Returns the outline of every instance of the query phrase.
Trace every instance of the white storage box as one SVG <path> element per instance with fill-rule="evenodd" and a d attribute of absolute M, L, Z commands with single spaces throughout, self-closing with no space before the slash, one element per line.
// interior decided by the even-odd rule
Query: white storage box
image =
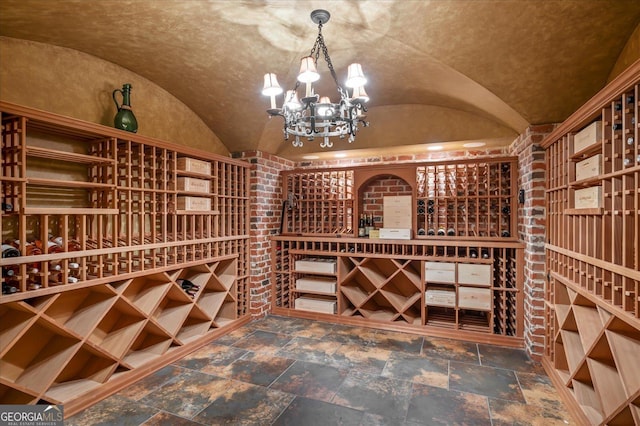
<path fill-rule="evenodd" d="M 588 158 L 579 162 L 575 166 L 575 180 L 578 181 L 586 179 L 600 175 L 602 170 L 601 166 L 602 164 L 602 154 L 598 154 Z"/>
<path fill-rule="evenodd" d="M 335 294 L 336 290 L 337 281 L 333 279 L 329 278 L 315 277 L 303 277 L 305 278 L 300 278 L 295 281 L 297 291 L 298 290 L 320 292 L 318 293 Z"/>
<path fill-rule="evenodd" d="M 602 125 L 601 121 L 596 121 L 575 134 L 574 137 L 574 153 L 577 153 L 602 140 Z"/>
<path fill-rule="evenodd" d="M 574 207 L 577 209 L 600 208 L 602 207 L 602 196 L 601 185 L 577 190 L 576 189 L 574 195 Z"/>
<path fill-rule="evenodd" d="M 210 180 L 192 178 L 188 177 L 177 177 L 177 191 L 194 192 L 203 193 L 207 194 L 210 193 Z"/>
<path fill-rule="evenodd" d="M 448 283 L 455 284 L 456 280 L 455 274 L 456 268 L 456 264 L 452 262 L 425 262 L 425 279 L 427 282 L 431 282 Z"/>
<path fill-rule="evenodd" d="M 411 240 L 411 229 L 384 228 L 380 228 L 379 239 L 394 239 Z"/>
<path fill-rule="evenodd" d="M 458 284 L 469 284 L 485 286 L 491 286 L 491 272 L 492 266 L 488 264 L 472 264 L 460 263 L 458 266 Z"/>
<path fill-rule="evenodd" d="M 316 312 L 330 314 L 335 314 L 337 310 L 337 306 L 336 301 L 318 299 L 307 297 L 300 297 L 295 300 L 295 309 L 300 310 Z"/>
<path fill-rule="evenodd" d="M 211 198 L 200 197 L 182 196 L 177 196 L 177 210 L 196 211 L 211 211 Z"/>
<path fill-rule="evenodd" d="M 187 157 L 181 157 L 177 159 L 176 163 L 178 171 L 183 171 L 196 174 L 207 175 L 211 176 L 211 163 L 206 161 L 196 159 Z"/>
<path fill-rule="evenodd" d="M 383 196 L 383 225 L 385 228 L 398 229 L 412 229 L 412 196 Z"/>
<path fill-rule="evenodd" d="M 295 270 L 299 272 L 322 273 L 327 273 L 332 274 L 336 273 L 336 262 L 334 259 L 320 258 L 304 258 L 306 259 L 295 260 Z"/>
<path fill-rule="evenodd" d="M 489 311 L 491 310 L 491 297 L 492 293 L 490 289 L 470 287 L 458 287 L 458 307 L 462 309 L 467 309 Z"/>
<path fill-rule="evenodd" d="M 435 287 L 431 286 L 426 289 L 425 295 L 425 303 L 432 306 L 455 307 L 455 299 L 456 293 L 454 288 L 450 287 Z"/>

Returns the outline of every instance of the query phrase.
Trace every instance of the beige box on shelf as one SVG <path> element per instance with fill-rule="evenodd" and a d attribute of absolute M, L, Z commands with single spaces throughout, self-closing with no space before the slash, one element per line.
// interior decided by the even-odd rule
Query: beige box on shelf
<path fill-rule="evenodd" d="M 456 293 L 454 288 L 442 287 L 435 287 L 429 286 L 425 293 L 425 303 L 428 305 L 432 305 L 448 307 L 455 307 L 455 299 Z"/>
<path fill-rule="evenodd" d="M 320 292 L 318 293 L 335 294 L 336 290 L 337 281 L 333 279 L 329 278 L 315 277 L 303 277 L 305 278 L 300 278 L 295 281 L 297 291 L 298 290 Z"/>
<path fill-rule="evenodd" d="M 196 211 L 211 211 L 211 199 L 203 197 L 181 196 L 177 196 L 177 210 Z"/>
<path fill-rule="evenodd" d="M 601 121 L 596 121 L 575 134 L 573 139 L 574 145 L 574 153 L 579 152 L 596 143 L 601 141 L 602 137 L 602 125 Z"/>
<path fill-rule="evenodd" d="M 177 159 L 177 168 L 179 171 L 183 171 L 191 173 L 206 175 L 211 176 L 211 163 L 206 161 L 196 159 L 188 157 L 181 157 Z"/>
<path fill-rule="evenodd" d="M 177 190 L 180 191 L 192 192 L 205 193 L 210 193 L 210 180 L 192 178 L 190 177 L 177 177 Z"/>
<path fill-rule="evenodd" d="M 491 299 L 492 293 L 490 289 L 470 287 L 458 287 L 458 307 L 462 309 L 467 309 L 489 311 L 491 310 Z"/>
<path fill-rule="evenodd" d="M 380 230 L 376 229 L 371 229 L 369 232 L 369 238 L 372 239 L 379 239 L 380 237 Z"/>
<path fill-rule="evenodd" d="M 311 298 L 307 297 L 300 297 L 295 300 L 295 309 L 298 310 L 310 311 L 315 312 L 331 314 L 335 314 L 337 310 L 336 301 L 327 300 Z"/>
<path fill-rule="evenodd" d="M 379 234 L 379 239 L 394 239 L 411 240 L 411 229 L 384 228 L 381 228 Z"/>
<path fill-rule="evenodd" d="M 321 273 L 327 273 L 332 274 L 336 273 L 336 261 L 332 259 L 318 258 L 304 258 L 306 259 L 295 260 L 295 270 L 298 272 Z"/>
<path fill-rule="evenodd" d="M 577 209 L 602 208 L 602 189 L 600 185 L 592 187 L 576 190 L 574 192 L 574 207 Z"/>
<path fill-rule="evenodd" d="M 578 181 L 589 178 L 593 177 L 598 176 L 602 173 L 602 154 L 598 154 L 593 156 L 579 162 L 575 166 L 575 180 Z"/>
<path fill-rule="evenodd" d="M 425 281 L 430 282 L 449 283 L 454 284 L 456 281 L 456 264 L 452 262 L 425 262 Z"/>
<path fill-rule="evenodd" d="M 398 229 L 410 229 L 412 226 L 412 196 L 383 196 L 383 225 L 385 228 Z"/>
<path fill-rule="evenodd" d="M 492 265 L 486 264 L 476 264 L 458 263 L 458 284 L 469 284 L 485 286 L 491 286 L 491 271 Z"/>

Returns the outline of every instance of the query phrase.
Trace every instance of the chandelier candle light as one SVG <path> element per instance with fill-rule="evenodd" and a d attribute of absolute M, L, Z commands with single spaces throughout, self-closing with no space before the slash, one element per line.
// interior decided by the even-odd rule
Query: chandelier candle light
<path fill-rule="evenodd" d="M 272 116 L 280 116 L 284 118 L 284 137 L 286 141 L 290 134 L 296 138 L 292 143 L 295 148 L 303 146 L 302 138 L 312 141 L 317 137 L 322 138 L 320 148 L 329 148 L 334 145 L 329 138 L 334 137 L 344 138 L 348 136 L 349 143 L 354 141 L 359 125 L 368 126 L 363 113 L 367 111 L 365 104 L 369 99 L 364 88 L 366 81 L 360 64 L 355 63 L 348 66 L 348 75 L 345 85 L 352 90 L 351 96 L 338 82 L 322 33 L 322 26 L 328 22 L 330 15 L 327 10 L 314 10 L 311 14 L 312 21 L 318 25 L 318 35 L 309 55 L 301 59 L 300 71 L 294 88 L 285 93 L 282 108 L 277 108 L 275 97 L 283 92 L 274 73 L 265 74 L 262 95 L 270 96 L 271 106 L 267 111 Z M 329 97 L 315 94 L 312 85 L 321 78 L 316 68 L 321 50 L 336 85 L 340 98 L 339 103 L 332 103 Z M 300 101 L 296 92 L 301 83 L 305 83 L 305 95 Z"/>

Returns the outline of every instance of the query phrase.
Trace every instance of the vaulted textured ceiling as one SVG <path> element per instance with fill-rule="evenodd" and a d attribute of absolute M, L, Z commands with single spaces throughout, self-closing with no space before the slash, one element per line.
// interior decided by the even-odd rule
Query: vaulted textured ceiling
<path fill-rule="evenodd" d="M 360 61 L 369 79 L 367 91 L 371 98 L 368 115 L 371 127 L 363 129 L 352 146 L 338 140 L 334 149 L 361 148 L 390 149 L 397 146 L 441 142 L 479 140 L 506 144 L 531 124 L 560 122 L 604 86 L 622 50 L 640 22 L 640 0 L 423 0 L 319 1 L 91 0 L 0 0 L 0 35 L 52 44 L 85 52 L 129 69 L 161 86 L 195 111 L 231 151 L 261 150 L 291 158 L 318 150 L 316 143 L 306 142 L 304 149 L 294 149 L 282 139 L 282 120 L 267 118 L 268 100 L 260 95 L 263 73 L 275 71 L 282 86 L 289 89 L 294 84 L 300 57 L 307 55 L 318 32 L 308 15 L 317 8 L 327 9 L 332 17 L 322 30 L 338 77 L 344 80 L 348 63 Z M 322 77 L 318 92 L 336 93 L 323 60 L 319 66 Z"/>

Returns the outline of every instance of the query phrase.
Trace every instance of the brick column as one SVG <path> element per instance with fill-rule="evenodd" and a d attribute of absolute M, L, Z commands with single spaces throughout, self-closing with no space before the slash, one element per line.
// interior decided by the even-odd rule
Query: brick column
<path fill-rule="evenodd" d="M 539 359 L 544 353 L 544 347 L 545 325 L 544 321 L 545 274 L 545 252 L 546 218 L 545 195 L 546 184 L 545 177 L 545 151 L 539 146 L 545 136 L 554 129 L 556 125 L 539 125 L 530 127 L 511 144 L 510 149 L 510 154 L 519 157 L 519 176 L 518 187 L 524 191 L 524 203 L 519 205 L 519 218 L 518 229 L 519 239 L 525 243 L 524 262 L 524 328 L 525 348 L 532 357 Z"/>
<path fill-rule="evenodd" d="M 258 318 L 267 314 L 271 310 L 270 265 L 270 245 L 269 236 L 279 233 L 281 211 L 283 199 L 280 171 L 294 168 L 294 163 L 274 155 L 258 151 L 251 151 L 235 154 L 233 156 L 247 161 L 251 164 L 250 193 L 250 309 L 251 317 Z"/>

